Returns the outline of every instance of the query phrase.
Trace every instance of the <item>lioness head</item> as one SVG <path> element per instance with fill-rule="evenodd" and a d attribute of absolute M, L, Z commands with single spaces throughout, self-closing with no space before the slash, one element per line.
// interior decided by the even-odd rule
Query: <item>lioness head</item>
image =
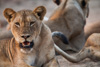
<path fill-rule="evenodd" d="M 89 0 L 73 0 L 73 1 L 74 1 L 78 2 L 83 11 L 84 14 L 87 18 L 89 14 L 89 2 L 88 4 Z M 53 0 L 55 4 L 56 3 L 58 5 L 60 5 L 62 1 L 65 1 L 63 0 Z M 67 1 L 72 1 L 72 0 L 69 0 Z"/>
<path fill-rule="evenodd" d="M 26 50 L 28 49 L 29 51 L 34 45 L 34 41 L 39 34 L 41 30 L 42 22 L 44 16 L 46 12 L 46 11 L 45 7 L 41 6 L 37 7 L 34 11 L 30 10 L 21 10 L 17 12 L 16 13 L 13 9 L 9 8 L 6 8 L 4 11 L 4 15 L 11 27 L 11 30 L 14 37 L 16 41 L 19 45 L 20 48 Z"/>

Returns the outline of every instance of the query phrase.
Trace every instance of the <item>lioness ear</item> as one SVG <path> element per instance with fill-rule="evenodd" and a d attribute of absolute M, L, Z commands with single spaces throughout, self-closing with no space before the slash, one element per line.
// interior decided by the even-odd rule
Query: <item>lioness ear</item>
<path fill-rule="evenodd" d="M 38 16 L 40 20 L 44 20 L 43 19 L 46 13 L 46 8 L 44 6 L 40 6 L 36 8 L 35 9 L 33 12 L 36 13 L 34 14 Z"/>
<path fill-rule="evenodd" d="M 84 11 L 85 14 L 86 12 L 86 17 L 88 17 L 89 13 L 89 0 L 80 0 L 81 6 Z"/>
<path fill-rule="evenodd" d="M 13 16 L 13 14 L 17 13 L 12 9 L 10 8 L 6 8 L 3 13 L 5 18 L 6 18 L 8 22 L 11 22 L 11 20 Z"/>
<path fill-rule="evenodd" d="M 89 0 L 81 0 L 81 2 L 82 8 L 86 7 L 87 3 L 88 5 Z"/>
<path fill-rule="evenodd" d="M 53 0 L 55 4 L 56 3 L 57 5 L 61 5 L 60 4 L 62 0 Z"/>

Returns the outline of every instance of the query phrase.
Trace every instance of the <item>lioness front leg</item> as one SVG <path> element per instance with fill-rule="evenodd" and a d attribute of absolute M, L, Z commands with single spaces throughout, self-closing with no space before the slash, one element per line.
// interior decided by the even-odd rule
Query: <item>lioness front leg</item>
<path fill-rule="evenodd" d="M 60 67 L 58 61 L 57 62 L 56 58 L 54 58 L 47 63 L 42 66 L 44 67 Z"/>

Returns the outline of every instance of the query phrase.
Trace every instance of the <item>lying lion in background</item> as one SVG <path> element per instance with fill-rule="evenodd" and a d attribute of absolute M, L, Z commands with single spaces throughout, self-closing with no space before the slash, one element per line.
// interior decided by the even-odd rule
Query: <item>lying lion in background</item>
<path fill-rule="evenodd" d="M 68 39 L 69 43 L 70 44 L 66 46 L 65 44 L 61 43 L 61 41 L 59 39 L 55 38 L 54 39 L 55 43 L 62 49 L 65 50 L 71 50 L 78 51 L 83 48 L 83 47 L 85 43 L 84 28 L 86 21 L 86 16 L 87 18 L 89 13 L 89 9 L 88 2 L 90 0 L 54 0 L 55 3 L 58 4 L 58 7 L 51 16 L 47 22 L 43 22 L 47 25 L 48 25 L 52 32 L 55 31 L 59 31 L 65 34 Z"/>
<path fill-rule="evenodd" d="M 4 11 L 4 15 L 8 22 L 10 26 L 11 31 L 14 37 L 8 39 L 0 40 L 0 67 L 59 67 L 59 65 L 55 57 L 55 52 L 53 39 L 52 38 L 50 29 L 43 23 L 42 24 L 42 20 L 46 12 L 46 11 L 45 7 L 41 6 L 37 7 L 34 11 L 28 10 L 23 10 L 16 12 L 12 9 L 10 8 L 6 8 Z M 57 32 L 52 35 L 55 36 Z M 60 32 L 58 35 L 60 34 L 61 36 Z"/>
<path fill-rule="evenodd" d="M 86 19 L 86 17 L 87 17 L 89 13 L 88 0 L 56 0 L 55 3 L 59 3 L 60 4 L 56 10 L 52 14 L 48 21 L 44 22 L 47 26 L 48 25 L 52 32 L 55 31 L 59 31 L 65 34 L 68 39 L 69 43 L 70 44 L 66 46 L 66 44 L 63 44 L 58 38 L 54 38 L 55 43 L 62 49 L 64 50 L 68 50 L 79 51 L 84 46 L 85 42 L 84 31 L 84 27 Z M 8 34 L 2 34 L 4 35 L 0 36 L 1 39 L 2 37 L 2 39 L 7 37 L 9 35 L 11 38 L 12 36 L 12 34 L 8 35 L 10 34 L 6 35 Z"/>
<path fill-rule="evenodd" d="M 100 22 L 93 22 L 91 23 L 86 25 L 84 31 L 86 39 L 92 34 L 95 33 L 100 33 Z"/>
<path fill-rule="evenodd" d="M 55 45 L 56 51 L 65 57 L 65 58 L 71 62 L 76 63 L 81 61 L 87 58 L 89 58 L 93 61 L 100 61 L 100 33 L 95 33 L 91 35 L 90 34 L 89 38 L 88 38 L 86 43 L 84 47 L 77 55 L 73 56 L 70 55 L 66 53 L 61 50 L 60 49 L 60 48 Z"/>

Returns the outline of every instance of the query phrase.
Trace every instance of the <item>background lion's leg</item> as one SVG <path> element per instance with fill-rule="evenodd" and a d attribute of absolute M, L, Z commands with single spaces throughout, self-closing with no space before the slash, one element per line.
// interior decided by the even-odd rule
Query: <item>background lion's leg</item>
<path fill-rule="evenodd" d="M 58 61 L 57 62 L 56 58 L 54 58 L 51 60 L 42 67 L 60 67 Z"/>
<path fill-rule="evenodd" d="M 92 50 L 91 55 L 89 58 L 94 61 L 100 61 L 100 50 L 99 52 L 98 48 L 96 48 L 92 47 L 91 50 Z"/>
<path fill-rule="evenodd" d="M 73 45 L 74 44 L 71 44 L 70 40 L 68 44 L 64 44 L 59 38 L 53 37 L 53 39 L 56 45 L 60 47 L 61 49 L 65 51 L 70 50 L 76 51 L 77 53 L 77 51 Z"/>
<path fill-rule="evenodd" d="M 94 55 L 95 57 L 94 62 L 95 60 L 95 59 L 99 61 L 100 61 L 100 52 L 95 52 Z"/>
<path fill-rule="evenodd" d="M 80 52 L 75 55 L 70 55 L 59 48 L 58 46 L 54 45 L 55 46 L 55 50 L 60 54 L 66 59 L 70 61 L 71 62 L 76 63 L 81 61 L 86 58 L 90 58 L 91 56 L 92 54 L 93 56 L 93 52 L 91 48 L 92 47 L 84 47 Z"/>
<path fill-rule="evenodd" d="M 77 52 L 81 50 L 84 46 L 86 41 L 85 40 L 84 32 L 82 32 L 82 33 L 73 39 L 70 40 L 71 44 L 69 45 L 73 46 L 76 51 Z M 73 48 L 72 49 L 74 52 Z"/>
<path fill-rule="evenodd" d="M 90 47 L 86 47 L 82 49 L 79 53 L 74 56 L 70 56 L 66 57 L 65 58 L 71 62 L 76 63 L 81 61 L 85 59 L 85 58 L 89 58 L 92 54 L 92 51 Z"/>
<path fill-rule="evenodd" d="M 58 39 L 57 38 L 53 40 L 57 40 L 55 42 L 62 50 L 66 51 L 67 50 L 71 50 L 77 52 L 78 52 L 84 47 L 85 43 L 85 39 L 84 32 L 81 33 L 81 34 L 69 40 L 69 44 L 67 45 L 63 43 Z"/>
<path fill-rule="evenodd" d="M 65 51 L 69 51 L 71 50 L 77 52 L 80 50 L 78 50 L 74 47 L 72 43 L 68 42 L 70 43 L 67 45 L 66 44 Z"/>
<path fill-rule="evenodd" d="M 85 59 L 85 58 L 89 58 L 91 56 L 92 52 L 91 48 L 89 47 L 85 47 L 75 56 L 77 61 L 78 62 Z"/>

